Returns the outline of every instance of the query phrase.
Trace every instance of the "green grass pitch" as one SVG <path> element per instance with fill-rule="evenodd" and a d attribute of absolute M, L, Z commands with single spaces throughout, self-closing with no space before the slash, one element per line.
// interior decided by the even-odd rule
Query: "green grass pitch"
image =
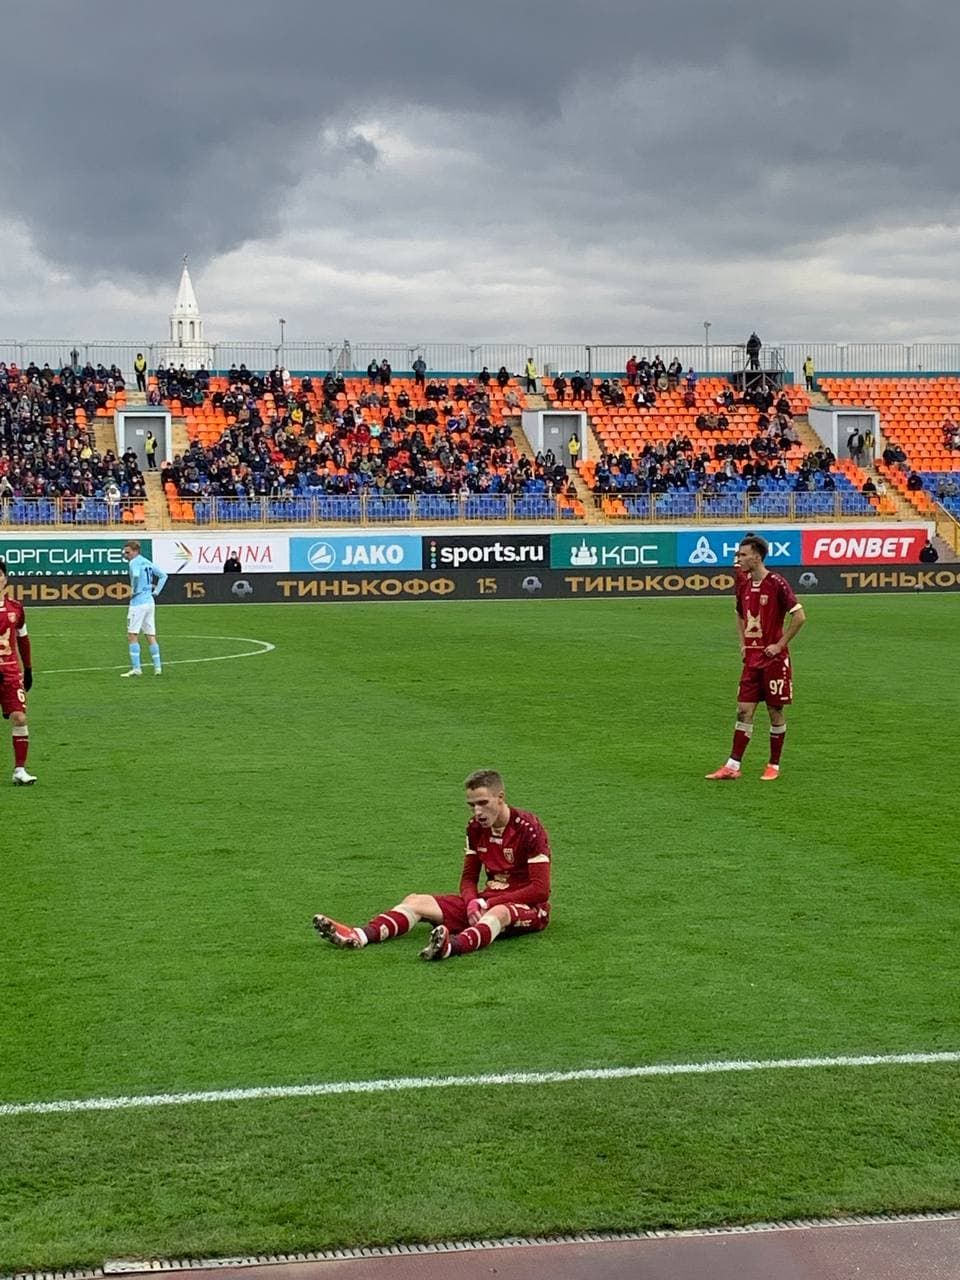
<path fill-rule="evenodd" d="M 960 1048 L 960 861 L 957 856 L 958 597 L 913 596 L 808 599 L 809 624 L 793 646 L 798 685 L 779 782 L 759 784 L 767 749 L 763 710 L 740 783 L 704 782 L 729 751 L 738 663 L 731 602 L 707 600 L 160 608 L 165 676 L 120 681 L 126 654 L 122 608 L 30 611 L 37 677 L 31 707 L 33 789 L 2 788 L 0 979 L 0 1103 L 349 1080 Z M 413 1091 L 390 1094 L 188 1105 L 122 1112 L 0 1117 L 0 1273 L 132 1256 L 211 1256 L 443 1238 L 734 1222 L 840 1212 L 946 1208 L 960 1204 L 960 1068 L 928 1065 Z M 456 888 L 466 819 L 461 779 L 481 765 L 503 770 L 511 802 L 540 814 L 555 854 L 554 922 L 546 933 L 438 966 L 416 961 L 424 933 L 354 955 L 327 948 L 308 926 L 318 909 L 358 922 L 410 892 Z M 195 661 L 250 649 L 247 638 L 275 644 L 274 651 L 234 661 Z"/>

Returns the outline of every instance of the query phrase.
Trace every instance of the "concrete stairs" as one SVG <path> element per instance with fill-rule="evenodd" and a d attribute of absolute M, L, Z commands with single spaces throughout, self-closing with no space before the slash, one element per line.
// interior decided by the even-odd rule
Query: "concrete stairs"
<path fill-rule="evenodd" d="M 189 444 L 189 438 L 186 421 L 182 416 L 173 415 L 171 419 L 172 437 L 172 451 L 174 455 L 183 453 Z M 127 391 L 127 407 L 131 408 L 146 407 L 146 397 L 144 393 L 139 391 Z M 157 459 L 162 463 L 165 459 Z"/>
<path fill-rule="evenodd" d="M 159 471 L 147 471 L 144 475 L 146 498 L 146 524 L 148 529 L 160 529 L 167 528 L 169 523 L 167 516 L 167 502 L 162 490 Z"/>
<path fill-rule="evenodd" d="M 117 454 L 117 437 L 114 421 L 111 417 L 99 418 L 92 419 L 91 427 L 94 449 L 102 455 L 109 451 Z"/>
<path fill-rule="evenodd" d="M 815 451 L 824 447 L 823 441 L 811 426 L 807 417 L 798 415 L 793 418 L 793 425 L 796 430 L 803 448 L 808 451 Z"/>
<path fill-rule="evenodd" d="M 568 467 L 568 477 L 572 478 L 577 491 L 577 497 L 584 508 L 584 522 L 589 523 L 600 523 L 600 512 L 595 506 L 593 493 L 584 481 L 580 473 L 569 468 L 569 455 L 560 460 Z M 520 418 L 514 422 L 514 438 L 518 451 L 531 459 L 535 456 L 522 430 Z M 526 393 L 525 409 L 532 411 L 544 410 L 552 407 L 541 393 Z M 589 432 L 590 439 L 588 451 L 589 456 L 595 458 L 599 456 L 600 448 L 591 428 Z"/>
<path fill-rule="evenodd" d="M 159 471 L 144 471 L 146 498 L 146 517 L 147 527 L 153 529 L 164 529 L 169 527 L 168 506 L 162 488 Z M 174 415 L 171 420 L 172 438 L 172 454 L 181 454 L 188 447 L 189 439 L 185 419 Z M 146 396 L 143 392 L 135 390 L 127 390 L 127 408 L 144 408 L 147 404 Z M 158 465 L 162 466 L 165 459 L 158 455 Z"/>

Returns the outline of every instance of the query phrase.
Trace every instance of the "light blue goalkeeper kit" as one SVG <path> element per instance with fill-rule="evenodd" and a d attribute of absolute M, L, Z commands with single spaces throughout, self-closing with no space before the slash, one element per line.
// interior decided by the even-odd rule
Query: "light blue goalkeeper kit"
<path fill-rule="evenodd" d="M 132 594 L 131 604 L 137 605 L 149 602 L 152 597 L 160 592 L 167 581 L 168 575 L 157 567 L 143 555 L 138 555 L 129 561 L 129 569 Z"/>
<path fill-rule="evenodd" d="M 169 575 L 158 568 L 145 556 L 138 554 L 129 561 L 129 572 L 132 595 L 130 604 L 131 608 L 152 602 L 155 595 L 162 591 Z M 141 666 L 139 636 L 128 644 L 132 671 L 139 674 Z M 155 641 L 149 644 L 149 652 L 155 673 L 159 674 L 161 670 L 160 645 Z M 132 629 L 128 621 L 128 630 Z"/>

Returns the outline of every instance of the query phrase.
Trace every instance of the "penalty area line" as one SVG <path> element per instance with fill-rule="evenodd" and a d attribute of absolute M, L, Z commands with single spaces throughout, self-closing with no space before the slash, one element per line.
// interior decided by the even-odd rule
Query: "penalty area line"
<path fill-rule="evenodd" d="M 120 1110 L 193 1104 L 369 1094 L 448 1088 L 561 1084 L 769 1071 L 928 1065 L 960 1063 L 960 1050 L 869 1055 L 758 1060 L 722 1060 L 693 1063 L 669 1063 L 630 1067 L 600 1068 L 547 1072 L 517 1072 L 435 1077 L 407 1077 L 283 1086 L 268 1086 L 204 1091 L 0 1104 L 0 1117 Z"/>

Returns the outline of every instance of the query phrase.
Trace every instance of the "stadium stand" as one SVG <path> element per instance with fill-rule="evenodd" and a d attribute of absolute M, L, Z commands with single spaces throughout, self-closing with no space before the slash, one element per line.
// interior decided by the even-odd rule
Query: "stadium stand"
<path fill-rule="evenodd" d="M 366 378 L 326 375 L 323 380 L 292 379 L 277 367 L 266 374 L 234 367 L 226 377 L 200 378 L 161 370 L 148 381 L 149 394 L 185 418 L 190 447 L 165 464 L 160 475 L 172 521 L 189 523 L 275 521 L 291 523 L 360 519 L 392 521 L 457 519 L 554 518 L 558 508 L 571 519 L 584 513 L 562 465 L 527 456 L 517 447 L 510 419 L 519 415 L 522 397 L 514 378 L 426 380 L 396 379 L 373 364 Z"/>
<path fill-rule="evenodd" d="M 116 406 L 124 402 L 124 380 L 118 368 L 88 365 L 80 369 L 68 366 L 57 371 L 32 364 L 23 369 L 0 362 L 0 519 L 9 524 L 41 525 L 54 522 L 87 525 L 138 524 L 145 523 L 144 481 L 134 452 L 118 458 L 112 450 L 98 450 L 91 422 L 98 417 L 112 417 Z"/>
<path fill-rule="evenodd" d="M 873 409 L 879 413 L 883 450 L 876 468 L 900 494 L 921 514 L 928 517 L 935 513 L 938 501 L 956 517 L 960 518 L 960 378 L 940 375 L 927 378 L 904 378 L 890 377 L 820 378 L 820 387 L 831 402 Z"/>
<path fill-rule="evenodd" d="M 792 385 L 739 399 L 725 378 L 671 379 L 671 386 L 654 390 L 653 404 L 637 405 L 645 389 L 613 378 L 591 383 L 574 375 L 565 386 L 556 384 L 546 394 L 553 407 L 585 409 L 602 452 L 599 460 L 580 461 L 578 469 L 604 514 L 616 517 L 680 519 L 693 517 L 818 518 L 886 514 L 892 509 L 884 499 L 860 492 L 867 476 L 850 462 L 836 460 L 829 449 L 803 445 L 793 419 L 806 414 L 810 401 L 804 388 Z"/>

